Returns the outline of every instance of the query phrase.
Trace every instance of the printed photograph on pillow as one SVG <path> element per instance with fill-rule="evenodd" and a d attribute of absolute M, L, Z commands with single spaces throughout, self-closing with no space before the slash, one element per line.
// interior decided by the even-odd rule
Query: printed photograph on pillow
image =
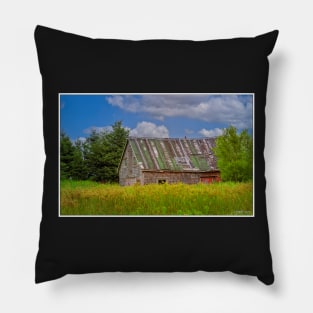
<path fill-rule="evenodd" d="M 248 93 L 117 93 L 94 94 L 76 93 L 59 93 L 59 217 L 76 216 L 126 216 L 195 217 L 199 216 L 230 217 L 254 217 L 254 93 Z"/>

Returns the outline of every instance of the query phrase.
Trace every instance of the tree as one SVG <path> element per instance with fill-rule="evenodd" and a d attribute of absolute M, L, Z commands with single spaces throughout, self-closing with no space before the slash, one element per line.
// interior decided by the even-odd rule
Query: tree
<path fill-rule="evenodd" d="M 101 171 L 103 155 L 105 155 L 104 147 L 105 146 L 101 144 L 104 133 L 97 133 L 94 129 L 86 141 L 85 158 L 85 162 L 87 170 L 87 175 L 88 179 L 95 180 L 101 180 L 101 173 L 98 173 Z"/>
<path fill-rule="evenodd" d="M 61 132 L 60 143 L 60 165 L 61 179 L 68 179 L 83 180 L 88 179 L 105 182 L 118 182 L 118 175 L 117 168 L 119 163 L 130 131 L 123 127 L 121 121 L 117 121 L 112 126 L 112 131 L 106 130 L 99 133 L 94 130 L 86 140 L 85 143 L 78 139 L 74 144 L 70 139 L 63 131 Z"/>
<path fill-rule="evenodd" d="M 103 131 L 99 133 L 93 131 L 86 141 L 85 158 L 85 162 L 89 179 L 97 181 L 112 182 L 118 182 L 118 176 L 117 169 L 129 132 L 129 131 L 123 127 L 121 121 L 117 121 L 112 126 L 112 131 Z"/>
<path fill-rule="evenodd" d="M 74 146 L 74 152 L 73 159 L 70 165 L 71 167 L 71 178 L 77 180 L 83 180 L 87 179 L 88 175 L 86 165 L 84 161 L 85 155 L 84 157 L 85 151 L 85 144 L 80 140 L 76 140 L 73 146 Z"/>
<path fill-rule="evenodd" d="M 60 138 L 60 175 L 61 179 L 69 179 L 82 180 L 87 178 L 87 173 L 85 164 L 84 159 L 84 144 L 78 139 L 74 144 L 66 134 L 62 130 Z"/>
<path fill-rule="evenodd" d="M 224 130 L 223 135 L 216 139 L 216 145 L 214 149 L 214 152 L 217 159 L 217 166 L 221 172 L 221 176 L 222 180 L 227 181 L 246 181 L 252 179 L 253 175 L 253 146 L 252 137 L 249 135 L 247 130 L 243 130 L 240 134 L 237 133 L 237 129 L 231 125 L 230 127 Z"/>
<path fill-rule="evenodd" d="M 118 182 L 118 174 L 117 169 L 122 156 L 123 151 L 129 134 L 129 130 L 125 129 L 122 125 L 122 121 L 116 121 L 112 126 L 112 132 L 109 132 L 106 137 L 108 147 L 108 151 L 106 157 L 106 173 L 109 180 L 112 181 Z"/>
<path fill-rule="evenodd" d="M 65 133 L 64 131 L 61 132 L 60 141 L 60 175 L 61 179 L 64 179 L 71 178 L 71 163 L 73 162 L 74 156 L 74 152 L 75 150 L 72 143 L 70 139 Z"/>

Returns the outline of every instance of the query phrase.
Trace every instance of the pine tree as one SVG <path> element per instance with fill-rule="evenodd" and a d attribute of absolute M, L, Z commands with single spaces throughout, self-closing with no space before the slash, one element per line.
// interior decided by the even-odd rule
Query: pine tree
<path fill-rule="evenodd" d="M 106 157 L 106 172 L 107 178 L 111 181 L 118 182 L 118 174 L 117 169 L 122 156 L 123 151 L 126 143 L 127 138 L 129 134 L 129 130 L 125 129 L 122 125 L 122 121 L 116 121 L 112 126 L 112 132 L 108 133 L 106 137 L 107 144 L 108 150 Z"/>
<path fill-rule="evenodd" d="M 117 121 L 112 126 L 112 131 L 103 131 L 99 133 L 93 131 L 87 139 L 86 142 L 85 162 L 87 169 L 89 179 L 104 182 L 118 182 L 118 176 L 117 169 L 129 132 L 129 131 L 124 128 L 121 121 Z"/>
<path fill-rule="evenodd" d="M 74 152 L 73 159 L 70 165 L 71 171 L 71 175 L 72 179 L 79 180 L 83 180 L 87 179 L 87 170 L 86 165 L 84 161 L 84 148 L 85 146 L 83 142 L 79 140 L 76 140 L 74 144 Z"/>
<path fill-rule="evenodd" d="M 118 174 L 117 170 L 128 135 L 129 131 L 123 127 L 121 121 L 117 121 L 112 126 L 112 131 L 106 130 L 99 133 L 94 130 L 86 140 L 85 142 L 78 140 L 73 144 L 68 136 L 63 132 L 61 132 L 60 145 L 60 165 L 61 179 L 68 179 L 83 180 L 87 179 L 104 182 L 118 182 Z"/>
<path fill-rule="evenodd" d="M 86 141 L 85 158 L 85 162 L 87 170 L 87 175 L 89 179 L 98 181 L 103 179 L 101 173 L 103 165 L 103 160 L 105 153 L 105 145 L 103 144 L 106 133 L 102 132 L 103 133 L 97 133 L 94 129 Z"/>
<path fill-rule="evenodd" d="M 74 152 L 75 150 L 73 145 L 70 139 L 65 133 L 64 131 L 61 132 L 60 141 L 60 175 L 61 179 L 66 179 L 71 178 L 71 165 L 74 159 Z"/>

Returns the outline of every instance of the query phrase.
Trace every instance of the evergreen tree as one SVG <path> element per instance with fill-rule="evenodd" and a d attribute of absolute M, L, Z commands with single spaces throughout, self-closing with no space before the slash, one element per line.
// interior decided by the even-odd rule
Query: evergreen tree
<path fill-rule="evenodd" d="M 60 140 L 60 173 L 61 179 L 68 179 L 83 180 L 88 179 L 105 182 L 118 182 L 118 177 L 117 168 L 121 158 L 122 154 L 129 132 L 129 131 L 124 128 L 121 121 L 117 121 L 112 126 L 112 131 L 103 131 L 99 133 L 94 130 L 86 140 L 85 142 L 78 140 L 73 144 L 70 139 L 62 130 Z"/>
<path fill-rule="evenodd" d="M 237 129 L 231 125 L 229 128 L 225 129 L 223 135 L 216 139 L 216 146 L 214 149 L 215 156 L 217 157 L 217 166 L 221 172 L 221 176 L 222 180 L 227 181 L 246 181 L 252 179 L 253 173 L 253 146 L 252 137 L 249 135 L 247 130 L 243 130 L 240 134 L 237 133 Z"/>
<path fill-rule="evenodd" d="M 122 156 L 123 151 L 126 143 L 127 138 L 129 134 L 129 130 L 126 130 L 122 125 L 122 121 L 116 121 L 112 126 L 112 132 L 108 133 L 106 137 L 106 141 L 107 143 L 108 149 L 106 157 L 106 177 L 111 181 L 118 182 L 118 174 L 117 169 Z"/>
<path fill-rule="evenodd" d="M 60 137 L 60 178 L 62 179 L 66 179 L 71 178 L 71 165 L 74 159 L 74 152 L 75 150 L 73 145 L 70 139 L 65 133 L 66 132 L 62 131 Z"/>
<path fill-rule="evenodd" d="M 105 133 L 97 133 L 94 129 L 86 141 L 85 158 L 85 162 L 87 170 L 87 175 L 88 179 L 95 180 L 102 180 L 101 178 L 101 174 L 100 172 L 103 165 L 102 163 L 103 157 L 105 154 L 105 146 L 101 143 L 103 143 L 103 138 L 105 135 Z"/>
<path fill-rule="evenodd" d="M 118 176 L 117 169 L 129 132 L 129 131 L 124 128 L 121 121 L 117 121 L 112 126 L 112 131 L 105 131 L 98 133 L 94 130 L 86 140 L 85 157 L 85 162 L 87 170 L 88 179 L 105 182 L 114 182 L 118 181 Z"/>
<path fill-rule="evenodd" d="M 80 140 L 76 140 L 74 144 L 74 152 L 73 159 L 70 165 L 71 169 L 71 175 L 72 179 L 79 180 L 84 180 L 88 177 L 86 165 L 84 161 L 84 156 L 85 144 Z"/>

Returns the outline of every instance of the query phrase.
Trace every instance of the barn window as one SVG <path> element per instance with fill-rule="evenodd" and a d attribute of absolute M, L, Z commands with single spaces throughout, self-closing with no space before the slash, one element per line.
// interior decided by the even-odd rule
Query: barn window
<path fill-rule="evenodd" d="M 158 182 L 158 184 L 165 184 L 166 182 L 166 180 L 164 179 L 159 179 Z"/>

